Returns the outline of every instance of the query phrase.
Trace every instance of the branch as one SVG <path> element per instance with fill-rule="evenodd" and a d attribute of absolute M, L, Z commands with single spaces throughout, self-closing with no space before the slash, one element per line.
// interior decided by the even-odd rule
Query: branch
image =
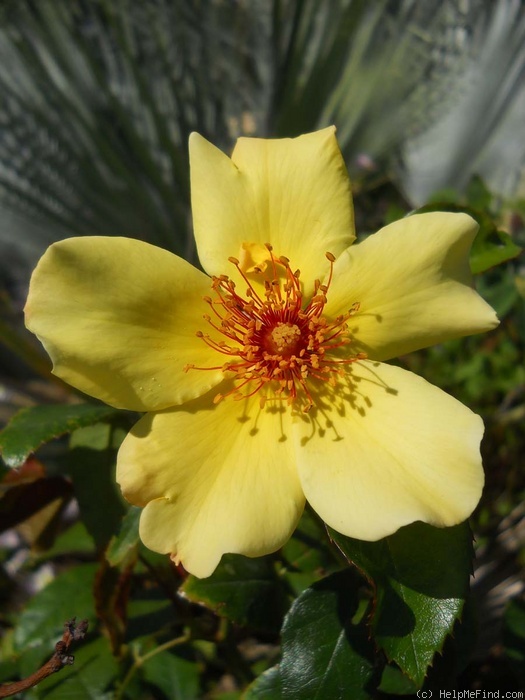
<path fill-rule="evenodd" d="M 83 620 L 76 626 L 76 618 L 73 618 L 65 623 L 62 639 L 56 643 L 54 655 L 37 671 L 21 681 L 0 685 L 0 698 L 6 698 L 28 689 L 39 683 L 47 677 L 60 670 L 66 665 L 72 665 L 74 661 L 74 656 L 69 654 L 69 649 L 72 643 L 84 638 L 88 628 L 88 620 Z"/>

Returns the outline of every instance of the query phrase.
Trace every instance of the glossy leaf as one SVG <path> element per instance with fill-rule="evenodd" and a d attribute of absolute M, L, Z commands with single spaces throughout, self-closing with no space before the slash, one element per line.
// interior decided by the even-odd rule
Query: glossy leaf
<path fill-rule="evenodd" d="M 283 700 L 323 700 L 327 698 L 340 699 L 364 700 L 372 697 L 380 669 L 376 664 L 376 654 L 365 623 L 353 621 L 359 607 L 358 582 L 353 570 L 344 570 L 328 577 L 310 587 L 294 602 L 284 622 L 282 633 L 282 659 L 279 665 Z"/>
<path fill-rule="evenodd" d="M 249 687 L 243 697 L 243 700 L 282 700 L 282 683 L 280 671 L 280 665 L 275 665 L 260 675 Z"/>
<path fill-rule="evenodd" d="M 37 406 L 23 409 L 17 413 L 0 433 L 0 452 L 7 465 L 11 467 L 17 467 L 23 464 L 30 454 L 34 452 L 43 444 L 79 428 L 109 419 L 118 413 L 115 409 L 107 406 L 88 404 L 70 404 L 66 405 L 53 405 Z"/>
<path fill-rule="evenodd" d="M 411 695 L 417 692 L 417 687 L 397 666 L 387 665 L 383 671 L 381 682 L 378 689 L 383 693 L 394 696 L 398 695 L 402 696 Z"/>
<path fill-rule="evenodd" d="M 407 676 L 420 686 L 436 652 L 440 651 L 448 634 L 461 614 L 468 591 L 473 552 L 471 533 L 467 523 L 441 530 L 422 523 L 415 523 L 401 529 L 393 535 L 377 542 L 365 542 L 345 537 L 329 529 L 330 535 L 346 557 L 360 569 L 374 587 L 375 603 L 370 623 L 376 642 Z"/>
<path fill-rule="evenodd" d="M 182 588 L 185 594 L 191 601 L 205 605 L 221 615 L 235 622 L 261 631 L 278 632 L 288 605 L 285 589 L 275 572 L 272 557 L 250 558 L 231 554 L 225 555 L 213 575 L 205 579 L 198 579 L 192 576 L 187 579 Z"/>

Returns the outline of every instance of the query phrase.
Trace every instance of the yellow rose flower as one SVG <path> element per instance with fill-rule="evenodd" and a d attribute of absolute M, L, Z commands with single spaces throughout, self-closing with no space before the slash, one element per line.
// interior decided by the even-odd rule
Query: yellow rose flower
<path fill-rule="evenodd" d="M 209 576 L 225 552 L 257 556 L 277 550 L 291 536 L 307 500 L 323 520 L 343 535 L 375 541 L 416 520 L 447 527 L 466 520 L 478 502 L 484 481 L 479 449 L 483 421 L 453 398 L 413 374 L 383 361 L 452 338 L 488 330 L 497 326 L 495 312 L 473 291 L 467 256 L 478 227 L 468 215 L 448 213 L 416 214 L 390 225 L 355 246 L 350 185 L 333 127 L 294 139 L 272 140 L 240 138 L 230 159 L 196 133 L 190 139 L 192 204 L 197 248 L 205 274 L 173 254 L 135 239 L 99 237 L 74 238 L 55 243 L 44 255 L 33 274 L 26 310 L 27 325 L 41 340 L 53 361 L 55 374 L 82 391 L 115 407 L 147 412 L 121 444 L 116 474 L 126 499 L 143 508 L 140 537 L 153 550 L 169 554 L 197 577 Z"/>

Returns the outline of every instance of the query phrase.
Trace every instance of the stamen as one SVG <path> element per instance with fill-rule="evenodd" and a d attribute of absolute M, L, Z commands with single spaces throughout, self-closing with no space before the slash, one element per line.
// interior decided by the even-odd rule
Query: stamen
<path fill-rule="evenodd" d="M 218 393 L 213 400 L 216 404 L 229 396 L 234 400 L 241 400 L 260 393 L 259 403 L 262 408 L 269 400 L 284 401 L 289 405 L 299 403 L 302 411 L 307 412 L 315 405 L 310 387 L 312 382 L 327 382 L 330 387 L 335 386 L 346 365 L 367 358 L 364 353 L 348 353 L 344 359 L 333 355 L 333 351 L 353 343 L 346 321 L 359 311 L 359 302 L 354 303 L 348 312 L 332 320 L 323 315 L 333 277 L 335 256 L 328 251 L 325 255 L 331 266 L 326 283 L 315 279 L 313 293 L 309 302 L 303 307 L 303 294 L 299 270 L 293 272 L 288 257 L 274 255 L 272 246 L 268 242 L 265 246 L 270 255 L 269 265 L 266 271 L 256 265 L 252 270 L 258 277 L 263 276 L 264 294 L 259 293 L 242 269 L 238 259 L 232 255 L 229 259 L 247 286 L 244 298 L 237 293 L 234 281 L 225 275 L 212 278 L 212 288 L 217 298 L 204 297 L 216 320 L 206 313 L 202 316 L 215 332 L 213 337 L 199 330 L 195 334 L 215 351 L 228 357 L 228 361 L 220 366 L 205 368 L 189 364 L 184 367 L 185 372 L 195 369 L 219 369 L 232 376 L 234 387 L 225 394 Z"/>

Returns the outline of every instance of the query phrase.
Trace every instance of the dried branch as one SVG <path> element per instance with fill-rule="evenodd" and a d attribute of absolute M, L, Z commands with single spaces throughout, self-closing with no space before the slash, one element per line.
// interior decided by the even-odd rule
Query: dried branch
<path fill-rule="evenodd" d="M 37 671 L 21 681 L 0 685 L 0 698 L 4 698 L 12 696 L 20 692 L 25 691 L 39 683 L 47 677 L 61 670 L 64 666 L 73 664 L 74 660 L 74 656 L 69 653 L 71 644 L 84 638 L 88 628 L 88 620 L 83 620 L 76 625 L 76 617 L 65 623 L 62 639 L 55 644 L 55 651 L 51 658 Z"/>

